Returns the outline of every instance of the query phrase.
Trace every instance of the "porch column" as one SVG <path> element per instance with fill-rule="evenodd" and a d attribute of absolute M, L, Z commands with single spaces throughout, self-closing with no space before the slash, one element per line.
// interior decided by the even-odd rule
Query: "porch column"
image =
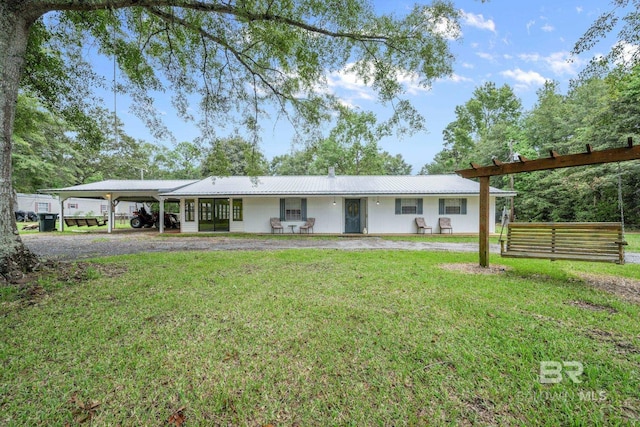
<path fill-rule="evenodd" d="M 490 198 L 489 185 L 490 177 L 486 176 L 479 177 L 480 184 L 479 203 L 479 262 L 480 266 L 485 268 L 489 266 L 489 231 L 490 209 Z"/>
<path fill-rule="evenodd" d="M 158 217 L 159 223 L 159 233 L 164 233 L 164 200 L 163 196 L 158 198 L 159 202 L 159 219 Z"/>

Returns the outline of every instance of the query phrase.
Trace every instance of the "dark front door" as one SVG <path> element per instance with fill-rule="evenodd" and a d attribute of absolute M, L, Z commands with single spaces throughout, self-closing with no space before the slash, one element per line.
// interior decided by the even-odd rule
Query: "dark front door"
<path fill-rule="evenodd" d="M 214 199 L 214 231 L 229 231 L 230 205 L 229 199 Z"/>
<path fill-rule="evenodd" d="M 229 231 L 229 223 L 230 205 L 229 200 L 225 198 L 226 199 L 199 199 L 199 231 Z"/>
<path fill-rule="evenodd" d="M 214 208 L 213 210 L 214 203 L 214 199 L 199 199 L 199 215 L 198 220 L 199 222 L 198 227 L 199 231 L 214 231 L 214 221 L 213 216 Z"/>
<path fill-rule="evenodd" d="M 361 233 L 360 220 L 360 211 L 361 203 L 359 199 L 345 199 L 345 233 Z"/>

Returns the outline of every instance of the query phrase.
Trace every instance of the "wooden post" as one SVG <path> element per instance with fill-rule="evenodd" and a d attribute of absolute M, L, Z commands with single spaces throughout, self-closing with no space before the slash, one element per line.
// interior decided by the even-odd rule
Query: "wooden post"
<path fill-rule="evenodd" d="M 483 176 L 479 178 L 480 184 L 479 207 L 479 260 L 480 266 L 485 268 L 489 266 L 489 236 L 490 204 L 490 188 L 489 184 L 490 178 L 487 176 Z"/>

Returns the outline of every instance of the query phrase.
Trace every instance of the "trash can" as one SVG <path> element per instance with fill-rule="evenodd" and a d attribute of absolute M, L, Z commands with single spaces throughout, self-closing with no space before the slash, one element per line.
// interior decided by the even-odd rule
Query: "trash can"
<path fill-rule="evenodd" d="M 39 223 L 39 232 L 48 232 L 56 230 L 56 223 L 58 214 L 54 213 L 38 213 Z"/>

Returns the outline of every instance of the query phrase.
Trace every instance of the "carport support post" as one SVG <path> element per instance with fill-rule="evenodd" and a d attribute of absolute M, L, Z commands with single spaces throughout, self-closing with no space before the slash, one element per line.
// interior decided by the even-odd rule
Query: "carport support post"
<path fill-rule="evenodd" d="M 107 223 L 108 227 L 107 231 L 110 235 L 111 234 L 113 229 L 113 208 L 112 195 L 113 194 L 109 193 L 105 196 L 108 202 L 108 217 L 109 219 Z"/>
<path fill-rule="evenodd" d="M 490 176 L 479 177 L 480 184 L 479 207 L 479 260 L 480 266 L 485 268 L 489 266 L 489 231 L 490 209 L 490 197 L 489 186 Z"/>
<path fill-rule="evenodd" d="M 59 221 L 60 231 L 63 232 L 64 230 L 65 223 L 64 222 L 64 201 L 65 203 L 66 199 L 61 199 L 58 195 L 58 199 L 60 207 L 60 214 Z"/>
<path fill-rule="evenodd" d="M 164 220 L 164 199 L 165 198 L 159 197 L 159 219 L 158 217 L 159 225 L 159 233 L 164 233 L 164 225 L 165 227 Z"/>

